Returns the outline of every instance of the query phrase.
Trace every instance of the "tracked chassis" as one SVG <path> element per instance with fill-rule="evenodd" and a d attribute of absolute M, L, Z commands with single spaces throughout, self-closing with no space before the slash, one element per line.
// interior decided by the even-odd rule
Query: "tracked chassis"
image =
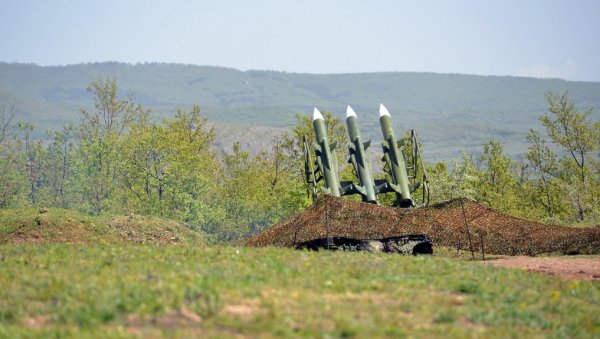
<path fill-rule="evenodd" d="M 375 252 L 394 253 L 408 255 L 429 254 L 433 253 L 432 243 L 430 238 L 426 235 L 410 235 L 380 239 L 361 240 L 342 237 L 330 237 L 317 239 L 301 243 L 296 246 L 296 249 L 325 250 L 360 251 Z"/>

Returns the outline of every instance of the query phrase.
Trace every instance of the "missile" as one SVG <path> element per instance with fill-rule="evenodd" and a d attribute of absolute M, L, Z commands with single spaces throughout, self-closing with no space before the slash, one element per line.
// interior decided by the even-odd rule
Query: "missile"
<path fill-rule="evenodd" d="M 363 202 L 373 203 L 377 203 L 376 196 L 376 188 L 372 173 L 370 158 L 366 151 L 370 144 L 370 140 L 363 143 L 358 126 L 358 119 L 356 114 L 350 106 L 347 106 L 346 119 L 347 127 L 351 144 L 348 146 L 350 157 L 349 161 L 354 167 L 359 181 L 359 185 L 355 185 L 355 188 L 362 197 Z"/>
<path fill-rule="evenodd" d="M 324 178 L 326 187 L 323 191 L 337 197 L 341 197 L 341 188 L 338 176 L 338 165 L 334 150 L 335 150 L 335 145 L 330 145 L 329 143 L 326 125 L 323 116 L 317 108 L 314 108 L 312 125 L 314 130 L 316 142 L 315 147 L 315 152 L 317 159 L 317 164 Z"/>
<path fill-rule="evenodd" d="M 408 178 L 404 156 L 400 150 L 393 130 L 393 126 L 390 114 L 383 104 L 380 104 L 379 114 L 380 116 L 379 120 L 384 139 L 382 146 L 383 147 L 384 159 L 390 170 L 392 178 L 392 183 L 389 185 L 392 191 L 396 192 L 397 199 L 395 205 L 402 207 L 408 207 L 415 206 L 415 202 L 412 200 L 408 183 Z"/>

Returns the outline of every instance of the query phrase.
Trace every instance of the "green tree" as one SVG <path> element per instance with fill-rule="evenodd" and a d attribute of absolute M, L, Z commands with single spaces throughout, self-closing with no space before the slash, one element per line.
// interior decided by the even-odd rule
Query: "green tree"
<path fill-rule="evenodd" d="M 269 215 L 272 222 L 277 222 L 306 207 L 311 202 L 304 193 L 305 186 L 303 182 L 296 180 L 296 173 L 297 169 L 288 161 L 285 146 L 285 141 L 282 136 L 278 136 L 273 139 L 273 143 L 271 149 L 260 152 L 257 156 L 257 160 L 261 167 L 261 172 L 264 176 L 266 181 L 266 188 L 271 199 L 269 206 Z"/>
<path fill-rule="evenodd" d="M 16 138 L 11 133 L 14 119 L 18 113 L 13 105 L 10 109 L 0 106 L 0 208 L 4 208 L 14 204 L 19 200 L 20 192 L 27 181 L 27 177 L 24 169 L 24 159 L 21 152 L 22 142 Z"/>
<path fill-rule="evenodd" d="M 212 146 L 215 136 L 213 128 L 207 126 L 206 119 L 201 116 L 199 106 L 194 106 L 190 112 L 178 110 L 174 119 L 166 119 L 160 124 L 139 124 L 132 127 L 130 132 L 124 137 L 118 172 L 118 179 L 121 184 L 123 197 L 128 202 L 128 208 L 142 213 L 159 215 L 184 221 L 199 227 L 205 223 L 209 205 L 216 190 L 217 181 L 218 159 Z"/>
<path fill-rule="evenodd" d="M 115 187 L 117 171 L 116 163 L 122 147 L 121 139 L 133 124 L 146 124 L 150 111 L 135 103 L 135 98 L 131 93 L 126 99 L 119 96 L 116 78 L 108 79 L 99 78 L 93 80 L 88 88 L 89 92 L 93 94 L 95 111 L 82 110 L 82 119 L 79 129 L 80 149 L 80 160 L 79 165 L 81 169 L 85 197 L 94 213 L 98 214 L 109 208 L 109 199 Z"/>
<path fill-rule="evenodd" d="M 530 142 L 526 156 L 530 169 L 533 173 L 534 177 L 531 181 L 535 189 L 535 193 L 528 195 L 533 199 L 534 203 L 541 206 L 544 210 L 547 217 L 552 221 L 561 209 L 559 177 L 559 164 L 557 156 L 548 146 L 543 138 L 535 131 L 532 128 L 526 139 Z"/>
<path fill-rule="evenodd" d="M 430 203 L 433 204 L 438 203 L 455 198 L 459 195 L 456 189 L 456 184 L 453 179 L 446 163 L 443 162 L 439 162 L 434 165 L 426 167 L 430 180 Z"/>
<path fill-rule="evenodd" d="M 167 193 L 173 208 L 177 213 L 178 219 L 203 227 L 213 222 L 213 212 L 210 207 L 217 198 L 214 194 L 216 188 L 219 165 L 219 160 L 213 146 L 215 136 L 214 127 L 209 127 L 206 118 L 201 116 L 199 106 L 194 106 L 190 112 L 178 110 L 173 120 L 165 120 L 165 130 L 164 139 L 170 146 L 167 161 L 170 165 L 166 173 L 165 184 L 169 191 Z"/>
<path fill-rule="evenodd" d="M 48 186 L 53 206 L 64 208 L 74 207 L 82 199 L 78 192 L 78 185 L 75 166 L 76 148 L 75 142 L 76 132 L 73 125 L 68 125 L 63 127 L 63 131 L 53 132 L 50 133 L 52 140 L 48 146 L 47 155 L 47 169 L 45 182 Z"/>
<path fill-rule="evenodd" d="M 492 207 L 505 212 L 515 212 L 518 210 L 519 202 L 517 191 L 518 190 L 514 164 L 511 158 L 503 154 L 503 147 L 499 142 L 492 140 L 484 144 L 483 153 L 479 158 L 482 168 L 479 173 L 479 180 L 477 190 L 476 199 L 486 203 Z"/>
<path fill-rule="evenodd" d="M 25 162 L 24 171 L 26 172 L 28 191 L 27 196 L 32 206 L 36 206 L 39 202 L 39 197 L 38 192 L 41 188 L 43 184 L 44 173 L 46 170 L 46 166 L 45 162 L 46 158 L 46 151 L 42 144 L 42 140 L 34 140 L 32 137 L 32 133 L 34 129 L 33 125 L 29 123 L 19 123 L 19 129 L 22 133 Z"/>
<path fill-rule="evenodd" d="M 547 93 L 546 99 L 549 106 L 548 113 L 539 118 L 546 129 L 551 140 L 560 147 L 570 157 L 562 159 L 563 177 L 571 187 L 568 193 L 571 197 L 577 214 L 577 219 L 581 221 L 585 220 L 587 215 L 593 208 L 594 204 L 598 202 L 593 192 L 597 182 L 597 178 L 593 178 L 591 170 L 597 160 L 593 157 L 593 152 L 598 149 L 598 130 L 589 120 L 592 110 L 581 112 L 575 107 L 575 103 L 566 94 Z"/>
<path fill-rule="evenodd" d="M 128 208 L 139 213 L 163 216 L 168 213 L 168 200 L 165 204 L 165 190 L 167 171 L 169 166 L 168 159 L 170 146 L 165 127 L 154 123 L 133 126 L 128 134 L 124 137 L 118 170 L 118 178 L 122 188 L 123 200 L 127 202 Z"/>
<path fill-rule="evenodd" d="M 219 240 L 231 241 L 247 237 L 255 234 L 278 222 L 308 205 L 308 200 L 304 194 L 304 184 L 296 178 L 296 168 L 289 167 L 280 137 L 275 139 L 272 148 L 253 155 L 241 149 L 239 142 L 234 143 L 232 154 L 226 153 L 223 158 L 222 175 L 222 190 L 220 206 L 225 208 L 226 216 L 216 233 Z"/>
<path fill-rule="evenodd" d="M 225 209 L 227 218 L 219 228 L 217 235 L 220 240 L 230 241 L 246 237 L 257 232 L 266 225 L 260 225 L 264 210 L 263 203 L 270 198 L 265 187 L 264 176 L 262 175 L 259 161 L 247 152 L 242 150 L 239 142 L 235 142 L 233 146 L 233 152 L 230 154 L 225 154 L 223 158 L 222 179 L 221 206 Z"/>

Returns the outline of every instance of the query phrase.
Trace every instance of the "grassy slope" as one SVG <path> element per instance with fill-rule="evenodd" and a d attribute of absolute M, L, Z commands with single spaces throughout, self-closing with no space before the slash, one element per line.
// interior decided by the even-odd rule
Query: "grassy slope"
<path fill-rule="evenodd" d="M 201 245 L 203 241 L 200 234 L 177 222 L 158 218 L 133 215 L 127 216 L 110 216 L 92 217 L 71 210 L 57 209 L 52 209 L 42 214 L 37 208 L 0 210 L 0 244 L 15 243 L 88 243 L 92 244 L 99 243 L 103 244 L 134 243 L 169 244 L 178 244 Z"/>
<path fill-rule="evenodd" d="M 143 336 L 156 337 L 167 334 L 184 337 L 195 336 L 246 336 L 250 337 L 311 336 L 399 336 L 408 335 L 420 337 L 442 336 L 527 337 L 531 336 L 592 337 L 600 335 L 600 289 L 589 282 L 571 282 L 514 270 L 498 269 L 475 263 L 437 257 L 406 257 L 382 254 L 322 252 L 300 252 L 288 249 L 216 247 L 210 248 L 139 245 L 91 245 L 56 244 L 34 246 L 0 245 L 0 337 L 38 336 L 113 337 Z"/>

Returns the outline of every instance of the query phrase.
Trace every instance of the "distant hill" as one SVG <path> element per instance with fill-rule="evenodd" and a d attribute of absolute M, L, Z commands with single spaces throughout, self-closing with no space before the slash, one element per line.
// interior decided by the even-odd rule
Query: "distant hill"
<path fill-rule="evenodd" d="M 600 82 L 574 82 L 557 79 L 537 79 L 520 77 L 422 73 L 301 74 L 269 71 L 241 71 L 227 68 L 173 64 L 148 63 L 135 65 L 113 62 L 43 67 L 31 64 L 0 63 L 0 105 L 9 106 L 14 104 L 20 112 L 20 119 L 34 122 L 39 129 L 58 128 L 65 123 L 77 123 L 80 108 L 92 108 L 92 97 L 85 89 L 92 79 L 99 76 L 116 77 L 123 92 L 133 92 L 139 102 L 152 109 L 156 117 L 172 116 L 177 108 L 190 109 L 193 104 L 198 104 L 211 122 L 222 125 L 251 148 L 265 145 L 265 135 L 272 135 L 294 123 L 294 113 L 311 114 L 313 106 L 343 116 L 347 104 L 351 104 L 359 116 L 363 133 L 376 141 L 380 138 L 377 110 L 380 101 L 388 107 L 400 132 L 413 128 L 417 130 L 429 159 L 454 158 L 462 150 L 480 149 L 484 141 L 494 138 L 504 143 L 509 153 L 520 152 L 525 149 L 525 136 L 529 128 L 540 126 L 536 118 L 546 111 L 545 95 L 548 91 L 567 92 L 581 109 L 600 108 Z M 219 133 L 219 144 L 226 147 L 232 142 L 226 133 Z M 600 116 L 597 109 L 594 113 L 595 120 Z M 248 124 L 259 129 L 247 129 Z"/>

